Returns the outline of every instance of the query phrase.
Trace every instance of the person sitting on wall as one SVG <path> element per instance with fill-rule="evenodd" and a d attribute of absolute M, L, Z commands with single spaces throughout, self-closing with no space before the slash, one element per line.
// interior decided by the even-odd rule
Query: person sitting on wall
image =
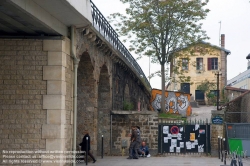
<path fill-rule="evenodd" d="M 147 146 L 145 141 L 143 141 L 140 147 L 139 155 L 144 156 L 150 157 L 149 150 L 148 146 Z"/>

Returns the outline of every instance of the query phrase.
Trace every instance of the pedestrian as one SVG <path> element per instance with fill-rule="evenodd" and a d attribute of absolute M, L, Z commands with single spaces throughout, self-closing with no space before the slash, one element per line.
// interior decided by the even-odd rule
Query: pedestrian
<path fill-rule="evenodd" d="M 91 147 L 90 149 L 90 141 L 91 143 L 89 133 L 90 132 L 86 131 L 82 134 L 84 134 L 84 136 L 81 143 L 78 145 L 81 146 L 81 151 L 85 151 L 86 153 L 87 149 L 86 144 L 88 147 L 88 154 L 92 159 L 94 164 L 96 161 L 96 160 L 90 151 Z"/>
<path fill-rule="evenodd" d="M 135 158 L 135 152 L 136 150 L 138 154 L 141 154 L 142 153 L 140 149 L 141 141 L 140 127 L 138 126 L 134 126 L 136 127 L 135 131 L 136 129 L 137 133 L 136 145 L 133 150 L 133 158 Z"/>
<path fill-rule="evenodd" d="M 150 157 L 149 150 L 148 146 L 147 146 L 145 141 L 143 141 L 140 147 L 140 150 L 138 154 L 141 155 L 148 157 Z"/>
<path fill-rule="evenodd" d="M 141 153 L 140 147 L 141 145 L 141 138 L 140 127 L 138 126 L 136 126 L 137 136 L 136 143 L 137 143 L 135 147 L 135 151 L 136 149 L 138 153 Z"/>
<path fill-rule="evenodd" d="M 130 127 L 132 128 L 131 141 L 129 149 L 129 157 L 126 159 L 138 159 L 138 149 L 136 148 L 137 144 L 137 139 L 138 135 L 137 128 L 134 126 Z M 135 152 L 134 156 L 133 154 L 133 149 Z"/>

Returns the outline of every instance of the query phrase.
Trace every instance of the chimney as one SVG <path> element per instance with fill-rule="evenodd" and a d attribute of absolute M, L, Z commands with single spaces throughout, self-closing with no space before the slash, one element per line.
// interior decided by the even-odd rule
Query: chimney
<path fill-rule="evenodd" d="M 225 34 L 221 34 L 221 47 L 224 48 L 225 48 Z"/>

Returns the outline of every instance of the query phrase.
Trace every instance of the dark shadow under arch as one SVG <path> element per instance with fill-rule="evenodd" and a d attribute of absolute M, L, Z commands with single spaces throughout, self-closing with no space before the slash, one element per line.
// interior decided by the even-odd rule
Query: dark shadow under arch
<path fill-rule="evenodd" d="M 97 150 L 97 154 L 100 155 L 101 155 L 101 140 L 103 134 L 104 140 L 104 154 L 109 154 L 110 150 L 110 143 L 108 138 L 110 138 L 110 117 L 111 103 L 111 99 L 110 84 L 108 70 L 106 65 L 105 65 L 101 67 L 99 80 L 98 89 L 98 132 L 97 136 L 98 136 Z"/>
<path fill-rule="evenodd" d="M 95 95 L 95 82 L 93 74 L 94 68 L 91 61 L 90 56 L 89 54 L 85 52 L 81 57 L 80 60 L 78 68 L 77 81 L 77 145 L 81 142 L 83 135 L 82 133 L 86 130 L 90 131 L 91 140 L 92 144 L 94 140 L 94 126 L 96 126 L 96 124 L 94 124 L 95 108 L 96 107 L 95 100 L 96 102 Z"/>

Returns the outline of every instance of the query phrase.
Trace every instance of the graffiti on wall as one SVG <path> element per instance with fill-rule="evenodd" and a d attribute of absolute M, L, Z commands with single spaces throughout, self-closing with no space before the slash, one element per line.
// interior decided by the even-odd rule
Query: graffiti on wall
<path fill-rule="evenodd" d="M 180 114 L 183 116 L 190 116 L 191 114 L 190 98 L 190 94 L 180 92 L 166 91 L 165 94 L 166 98 L 165 99 L 165 111 L 171 113 L 176 114 Z M 153 89 L 152 91 L 152 95 L 150 103 L 151 103 L 151 106 L 154 111 L 159 111 L 161 108 L 161 103 L 162 91 L 157 89 Z"/>

